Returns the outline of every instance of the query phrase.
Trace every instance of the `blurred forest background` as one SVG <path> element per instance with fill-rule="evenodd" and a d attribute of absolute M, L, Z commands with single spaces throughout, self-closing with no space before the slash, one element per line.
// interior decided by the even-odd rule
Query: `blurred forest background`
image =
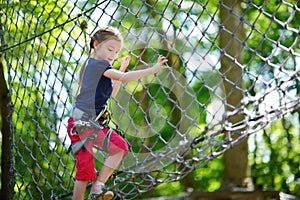
<path fill-rule="evenodd" d="M 9 184 L 13 183 L 14 199 L 48 199 L 54 193 L 64 193 L 73 189 L 74 157 L 66 152 L 69 142 L 66 136 L 66 121 L 70 113 L 72 105 L 71 95 L 76 84 L 74 77 L 87 55 L 85 47 L 88 37 L 83 32 L 91 33 L 96 25 L 103 26 L 109 24 L 119 28 L 125 37 L 124 50 L 120 56 L 131 55 L 129 70 L 138 68 L 136 62 L 142 60 L 147 63 L 154 63 L 158 53 L 167 54 L 169 58 L 169 64 L 183 76 L 197 97 L 196 101 L 203 103 L 206 107 L 198 108 L 201 112 L 197 117 L 198 127 L 205 127 L 210 114 L 209 108 L 213 91 L 206 87 L 203 81 L 212 79 L 217 70 L 225 74 L 229 70 L 233 71 L 228 75 L 252 96 L 259 94 L 269 85 L 275 84 L 278 71 L 274 66 L 282 66 L 279 70 L 294 71 L 299 70 L 300 61 L 299 54 L 300 6 L 296 1 L 269 1 L 265 0 L 245 1 L 236 0 L 228 1 L 204 0 L 191 1 L 187 0 L 181 1 L 152 0 L 140 1 L 125 0 L 100 2 L 96 1 L 56 1 L 52 0 L 32 1 L 22 1 L 15 0 L 1 3 L 1 98 L 1 171 L 1 196 L 8 197 Z M 159 184 L 153 191 L 145 193 L 142 197 L 179 195 L 191 188 L 197 191 L 212 192 L 218 190 L 231 190 L 236 187 L 251 187 L 279 191 L 300 196 L 300 136 L 299 129 L 300 125 L 299 108 L 260 130 L 230 150 L 208 162 L 198 164 L 199 168 L 177 182 Z M 144 96 L 155 97 L 156 102 L 164 102 L 164 115 L 172 113 L 171 121 L 176 125 L 178 108 L 174 110 L 172 95 L 166 103 L 164 93 L 157 94 L 157 85 L 151 85 L 147 91 L 134 83 L 122 86 L 125 92 L 134 94 L 129 113 L 137 127 L 145 124 L 144 113 L 135 107 L 139 106 L 145 111 L 151 102 Z M 147 47 L 148 32 L 146 27 L 154 27 L 161 32 L 161 37 L 167 38 L 174 46 L 162 43 L 159 52 Z M 243 70 L 237 65 L 227 70 L 225 54 L 229 54 L 246 68 L 251 75 L 243 76 Z M 227 101 L 233 100 L 230 105 L 239 106 L 241 91 L 227 96 Z M 119 123 L 125 131 L 136 129 L 126 127 L 127 120 Z M 296 79 L 294 91 L 299 97 L 300 85 Z M 266 85 L 254 85 L 258 79 L 266 79 Z M 168 126 L 163 128 L 166 134 L 172 134 L 172 127 Z M 6 120 L 7 116 L 12 120 L 13 128 L 9 130 L 10 125 Z M 112 107 L 120 105 L 117 99 L 112 102 Z M 228 36 L 238 42 L 229 44 Z M 190 66 L 195 63 L 205 63 L 197 67 Z M 158 45 L 159 40 L 153 42 L 152 46 Z M 115 62 L 114 66 L 118 68 L 120 62 Z M 204 62 L 203 55 L 210 61 Z M 132 35 L 126 37 L 129 30 Z M 240 119 L 231 119 L 237 123 Z M 89 10 L 86 15 L 80 15 Z M 117 111 L 112 108 L 113 113 Z"/>

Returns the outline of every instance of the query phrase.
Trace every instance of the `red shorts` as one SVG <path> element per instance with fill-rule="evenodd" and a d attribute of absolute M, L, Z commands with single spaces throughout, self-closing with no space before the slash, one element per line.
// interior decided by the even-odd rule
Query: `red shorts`
<path fill-rule="evenodd" d="M 94 164 L 93 146 L 98 146 L 96 147 L 102 148 L 103 141 L 106 135 L 110 128 L 106 128 L 99 130 L 95 140 L 91 140 L 85 147 L 76 153 L 76 180 L 87 181 L 96 179 L 96 172 Z M 108 153 L 110 156 L 122 151 L 124 151 L 124 157 L 126 157 L 128 152 L 128 146 L 126 141 L 118 134 L 114 131 L 112 131 L 110 138 L 109 148 L 108 149 Z M 79 135 L 71 135 L 70 131 L 72 130 L 73 126 L 74 119 L 69 117 L 68 122 L 68 134 L 71 140 L 72 144 L 86 138 L 94 133 L 94 129 L 88 129 Z M 73 130 L 73 132 L 77 130 Z"/>

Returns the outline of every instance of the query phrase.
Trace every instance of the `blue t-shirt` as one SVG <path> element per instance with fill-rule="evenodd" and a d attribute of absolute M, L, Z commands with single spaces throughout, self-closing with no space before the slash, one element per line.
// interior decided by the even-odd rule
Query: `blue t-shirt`
<path fill-rule="evenodd" d="M 103 77 L 103 73 L 108 69 L 112 68 L 111 64 L 105 60 L 98 60 L 91 58 L 88 62 L 84 72 L 81 89 L 79 94 L 76 98 L 75 103 L 75 107 L 76 107 L 85 112 L 94 118 L 104 109 L 107 104 L 107 101 L 110 97 L 112 92 L 113 84 L 111 79 L 104 76 Z"/>

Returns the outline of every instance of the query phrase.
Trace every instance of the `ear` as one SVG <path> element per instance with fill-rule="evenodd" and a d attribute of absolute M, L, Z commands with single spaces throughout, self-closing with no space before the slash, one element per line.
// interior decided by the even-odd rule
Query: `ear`
<path fill-rule="evenodd" d="M 96 49 L 100 43 L 96 40 L 95 41 L 94 39 L 93 44 L 94 49 Z"/>

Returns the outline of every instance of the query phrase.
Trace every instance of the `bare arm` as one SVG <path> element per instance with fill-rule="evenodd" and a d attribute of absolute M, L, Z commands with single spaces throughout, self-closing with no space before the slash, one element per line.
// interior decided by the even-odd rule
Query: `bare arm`
<path fill-rule="evenodd" d="M 158 72 L 165 68 L 167 68 L 168 67 L 164 65 L 168 60 L 164 57 L 163 56 L 159 56 L 157 64 L 150 68 L 139 70 L 127 72 L 122 72 L 118 70 L 114 69 L 110 69 L 105 71 L 103 75 L 114 80 L 120 81 L 123 82 L 128 82 L 140 79 L 146 76 L 157 73 Z"/>
<path fill-rule="evenodd" d="M 129 64 L 130 58 L 130 56 L 127 56 L 123 58 L 121 62 L 121 66 L 119 70 L 120 72 L 124 72 L 127 68 Z M 121 84 L 121 81 L 119 81 L 115 80 L 114 83 L 113 90 L 111 96 L 114 97 L 115 97 L 118 92 L 119 89 Z"/>

